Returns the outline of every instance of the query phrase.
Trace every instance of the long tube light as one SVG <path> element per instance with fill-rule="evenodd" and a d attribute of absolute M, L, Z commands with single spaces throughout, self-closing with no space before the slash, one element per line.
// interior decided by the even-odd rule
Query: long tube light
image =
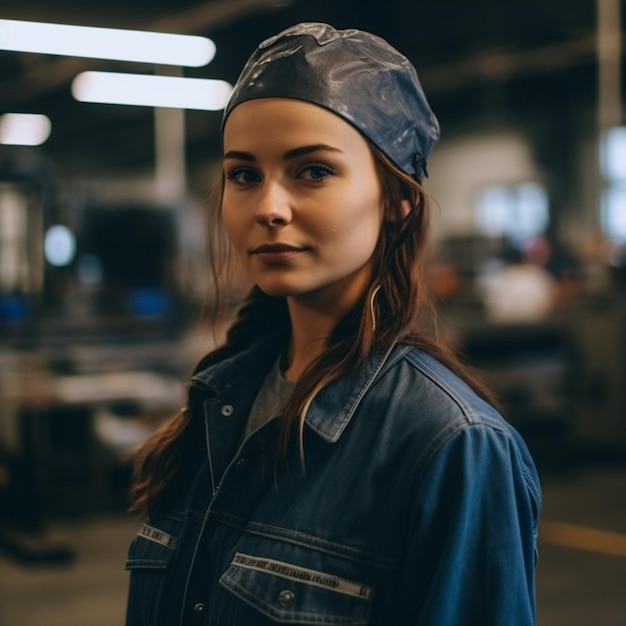
<path fill-rule="evenodd" d="M 7 145 L 35 146 L 40 145 L 46 141 L 50 134 L 51 130 L 51 124 L 48 116 L 37 114 L 8 113 L 0 116 L 0 144 Z"/>
<path fill-rule="evenodd" d="M 0 50 L 105 59 L 179 66 L 198 67 L 208 64 L 214 58 L 216 47 L 212 40 L 205 37 L 143 31 L 58 24 L 0 19 Z"/>
<path fill-rule="evenodd" d="M 224 108 L 232 91 L 232 86 L 227 81 L 181 77 L 89 71 L 77 75 L 72 84 L 72 93 L 77 100 L 84 102 L 143 106 L 186 109 L 209 110 L 216 111 Z"/>

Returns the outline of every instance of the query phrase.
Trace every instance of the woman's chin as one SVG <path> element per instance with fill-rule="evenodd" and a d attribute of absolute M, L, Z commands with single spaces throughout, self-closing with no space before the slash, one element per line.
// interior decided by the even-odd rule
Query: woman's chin
<path fill-rule="evenodd" d="M 282 285 L 272 284 L 261 284 L 257 283 L 257 285 L 266 295 L 274 297 L 284 297 L 295 296 L 301 294 L 302 290 L 294 288 L 293 286 Z"/>

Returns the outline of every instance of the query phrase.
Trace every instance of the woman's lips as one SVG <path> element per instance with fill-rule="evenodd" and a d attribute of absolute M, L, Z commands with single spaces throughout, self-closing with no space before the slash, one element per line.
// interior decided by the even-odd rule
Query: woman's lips
<path fill-rule="evenodd" d="M 264 262 L 269 263 L 283 263 L 289 261 L 306 249 L 300 247 L 292 246 L 285 244 L 264 244 L 254 248 L 251 252 L 252 255 L 257 257 Z"/>

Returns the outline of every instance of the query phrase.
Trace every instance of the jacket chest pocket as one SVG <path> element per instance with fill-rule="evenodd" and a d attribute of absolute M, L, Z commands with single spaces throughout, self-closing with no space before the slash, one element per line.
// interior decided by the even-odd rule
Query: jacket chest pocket
<path fill-rule="evenodd" d="M 143 524 L 130 546 L 126 566 L 130 573 L 130 581 L 127 611 L 127 626 L 133 626 L 154 623 L 154 615 L 158 608 L 161 601 L 168 567 L 174 555 L 177 541 L 182 521 L 165 517 L 158 517 L 148 523 Z"/>
<path fill-rule="evenodd" d="M 220 579 L 220 584 L 242 601 L 257 611 L 256 616 L 264 615 L 269 623 L 310 625 L 314 624 L 356 626 L 367 625 L 373 591 L 371 586 L 340 577 L 332 573 L 304 567 L 294 563 L 237 552 L 227 570 Z M 252 623 L 262 623 L 255 619 Z"/>

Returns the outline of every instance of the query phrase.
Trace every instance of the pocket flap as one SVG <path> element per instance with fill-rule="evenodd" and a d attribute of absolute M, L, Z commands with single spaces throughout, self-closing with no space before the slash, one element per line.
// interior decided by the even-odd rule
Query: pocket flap
<path fill-rule="evenodd" d="M 153 523 L 144 523 L 130 546 L 126 566 L 127 570 L 140 569 L 159 569 L 167 567 L 175 549 L 177 537 L 173 535 L 170 527 L 174 522 L 168 523 L 168 520 L 160 520 L 159 524 Z"/>
<path fill-rule="evenodd" d="M 372 597 L 372 587 L 328 573 L 273 559 L 248 555 L 237 552 L 234 557 L 229 568 L 221 577 L 220 583 L 242 600 L 252 605 L 267 616 L 280 623 L 317 624 L 322 623 L 330 625 L 359 626 L 367 623 Z"/>

